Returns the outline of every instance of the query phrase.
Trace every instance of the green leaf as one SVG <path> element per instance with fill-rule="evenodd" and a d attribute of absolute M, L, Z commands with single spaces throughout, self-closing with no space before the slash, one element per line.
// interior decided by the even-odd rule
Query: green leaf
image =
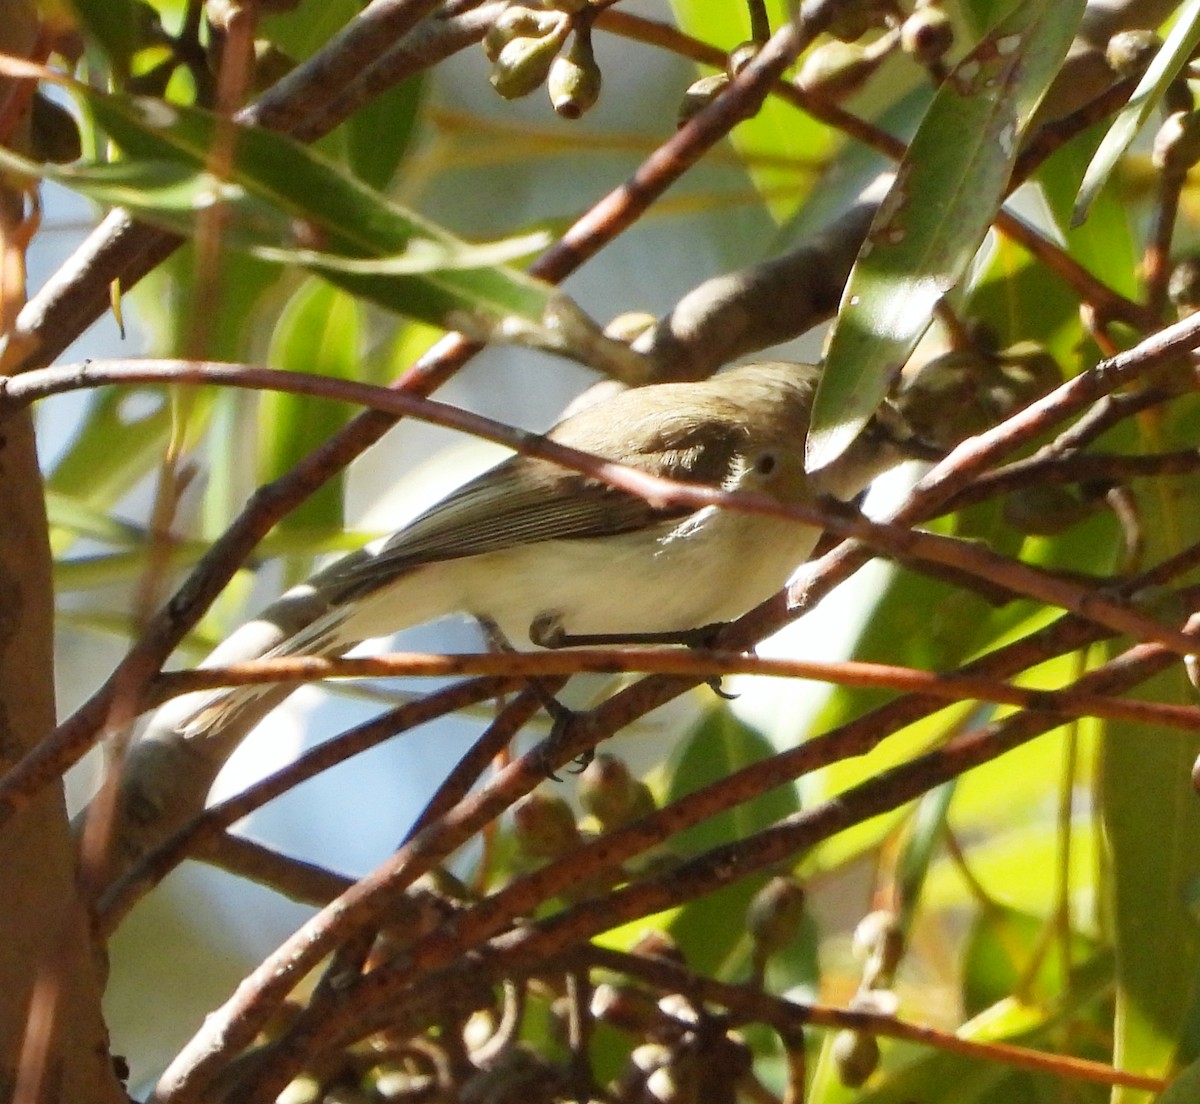
<path fill-rule="evenodd" d="M 112 505 L 158 463 L 171 426 L 171 413 L 162 388 L 104 389 L 93 396 L 82 425 L 70 445 L 57 461 L 48 479 L 49 489 L 101 511 Z M 67 530 L 59 530 L 53 536 L 53 551 L 59 556 L 73 543 L 74 535 Z"/>
<path fill-rule="evenodd" d="M 132 55 L 141 46 L 138 23 L 137 6 L 134 0 L 67 0 L 79 22 L 85 38 L 99 43 L 118 72 L 126 72 Z"/>
<path fill-rule="evenodd" d="M 1187 1067 L 1158 1098 L 1157 1104 L 1193 1104 L 1200 1096 L 1200 1061 L 1196 1061 Z"/>
<path fill-rule="evenodd" d="M 520 341 L 602 366 L 631 368 L 641 359 L 621 343 L 607 338 L 566 295 L 541 281 L 494 261 L 495 253 L 471 257 L 470 246 L 439 226 L 397 205 L 305 146 L 261 128 L 237 127 L 206 112 L 142 97 L 108 95 L 73 82 L 67 82 L 126 156 L 120 163 L 60 168 L 36 164 L 0 149 L 0 163 L 18 171 L 46 176 L 96 199 L 125 206 L 139 216 L 187 234 L 205 211 L 220 202 L 232 245 L 264 247 L 272 258 L 298 262 L 349 291 L 405 315 L 464 332 L 479 340 Z M 345 261 L 378 261 L 407 255 L 416 272 L 345 271 Z M 209 172 L 209 163 L 221 142 L 230 143 L 229 173 L 218 179 Z M 514 249 L 527 252 L 530 242 L 526 238 Z"/>
<path fill-rule="evenodd" d="M 419 74 L 404 81 L 370 101 L 351 116 L 339 130 L 345 131 L 348 164 L 357 177 L 374 188 L 382 189 L 389 183 L 410 147 L 416 134 L 425 83 Z"/>
<path fill-rule="evenodd" d="M 1110 177 L 1119 161 L 1164 95 L 1168 86 L 1187 62 L 1200 41 L 1200 0 L 1186 0 L 1181 6 L 1175 23 L 1129 101 L 1116 118 L 1088 166 L 1073 210 L 1072 223 L 1077 226 L 1086 219 L 1093 200 Z"/>
<path fill-rule="evenodd" d="M 1111 904 L 1116 956 L 1116 1010 L 1113 1061 L 1117 1066 L 1155 1075 L 1168 1075 L 1187 1042 L 1190 1014 L 1200 996 L 1200 806 L 1190 776 L 1200 750 L 1200 739 L 1194 734 L 1131 723 L 1107 722 L 1104 731 L 1099 799 L 1111 864 Z M 1139 484 L 1138 506 L 1147 562 L 1155 563 L 1200 539 L 1200 483 L 1193 477 L 1160 478 Z M 1191 446 L 1200 432 L 1200 400 L 1175 403 L 1170 419 L 1142 423 L 1141 451 Z M 1133 696 L 1159 702 L 1195 705 L 1195 694 L 1180 664 L 1139 687 Z M 1116 1089 L 1113 1104 L 1144 1104 L 1147 1093 Z"/>
<path fill-rule="evenodd" d="M 1025 0 L 957 65 L 936 95 L 903 160 L 852 271 L 830 341 L 825 372 L 816 397 L 808 445 L 808 465 L 815 470 L 832 462 L 860 432 L 928 325 L 937 302 L 961 281 L 1004 197 L 1024 129 L 1066 53 L 1085 5 L 1082 0 Z"/>
<path fill-rule="evenodd" d="M 738 718 L 728 707 L 711 708 L 696 726 L 672 766 L 666 802 L 725 777 L 744 766 L 770 756 L 775 750 L 765 736 Z M 686 951 L 690 965 L 697 970 L 717 970 L 737 951 L 740 958 L 748 949 L 744 923 L 745 911 L 751 897 L 764 882 L 766 875 L 741 880 L 720 891 L 686 905 L 673 919 L 670 931 Z M 692 854 L 755 834 L 798 810 L 795 788 L 788 783 L 701 823 L 669 840 L 672 849 Z"/>
<path fill-rule="evenodd" d="M 308 281 L 293 295 L 276 325 L 268 358 L 271 367 L 347 379 L 357 378 L 361 346 L 362 316 L 358 303 L 345 293 L 320 282 Z M 344 425 L 349 413 L 345 406 L 305 396 L 273 392 L 260 395 L 259 480 L 266 483 L 278 477 Z M 325 530 L 342 524 L 344 474 L 330 480 L 279 523 L 282 530 Z"/>
<path fill-rule="evenodd" d="M 811 170 L 806 181 L 803 170 L 818 165 L 834 145 L 831 130 L 777 97 L 768 97 L 755 116 L 738 124 L 730 134 L 730 142 L 746 164 L 747 172 L 772 216 L 780 224 L 791 216 L 812 188 L 817 176 Z M 745 3 L 714 4 L 709 0 L 671 0 L 671 8 L 680 29 L 728 51 L 750 38 L 750 21 Z M 767 0 L 765 5 L 772 30 L 778 29 L 792 15 L 783 0 Z M 712 73 L 708 67 L 700 67 L 703 73 Z"/>

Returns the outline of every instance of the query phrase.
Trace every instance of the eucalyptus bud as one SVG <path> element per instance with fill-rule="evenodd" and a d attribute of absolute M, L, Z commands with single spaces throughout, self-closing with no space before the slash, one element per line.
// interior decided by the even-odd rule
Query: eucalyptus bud
<path fill-rule="evenodd" d="M 834 38 L 843 42 L 854 42 L 875 27 L 884 25 L 886 21 L 885 5 L 878 0 L 843 0 L 832 6 L 833 15 L 826 29 L 827 33 Z"/>
<path fill-rule="evenodd" d="M 832 1056 L 841 1083 L 848 1088 L 859 1088 L 877 1068 L 880 1056 L 879 1047 L 875 1036 L 847 1029 L 837 1032 L 832 1045 Z"/>
<path fill-rule="evenodd" d="M 596 103 L 601 89 L 602 76 L 592 48 L 590 26 L 586 23 L 579 23 L 570 48 L 553 60 L 547 79 L 547 88 L 554 111 L 563 118 L 578 119 Z"/>
<path fill-rule="evenodd" d="M 485 55 L 491 63 L 498 61 L 504 46 L 517 37 L 539 38 L 555 33 L 567 20 L 562 11 L 530 8 L 522 5 L 512 4 L 505 9 L 486 33 L 482 43 Z"/>
<path fill-rule="evenodd" d="M 560 798 L 543 795 L 535 791 L 529 794 L 513 808 L 514 825 L 517 842 L 524 853 L 535 858 L 557 858 L 580 847 L 581 836 L 571 807 Z"/>
<path fill-rule="evenodd" d="M 707 106 L 729 85 L 730 77 L 726 72 L 700 78 L 692 83 L 686 90 L 677 112 L 677 126 L 682 127 Z"/>
<path fill-rule="evenodd" d="M 1190 111 L 1175 111 L 1165 120 L 1155 136 L 1151 158 L 1155 168 L 1170 176 L 1183 177 L 1192 166 L 1200 160 L 1200 114 Z"/>
<path fill-rule="evenodd" d="M 1170 274 L 1168 285 L 1168 295 L 1181 317 L 1185 317 L 1200 309 L 1200 256 L 1193 255 L 1183 258 L 1176 262 Z"/>
<path fill-rule="evenodd" d="M 654 810 L 655 804 L 647 785 L 633 777 L 625 763 L 608 753 L 599 753 L 578 777 L 578 794 L 581 805 L 607 830 L 629 823 Z"/>
<path fill-rule="evenodd" d="M 866 48 L 850 42 L 832 41 L 823 44 L 810 51 L 804 60 L 797 81 L 802 89 L 833 99 L 839 99 L 849 96 L 861 88 L 878 67 L 879 59 L 870 54 Z"/>
<path fill-rule="evenodd" d="M 1140 77 L 1146 70 L 1161 46 L 1161 40 L 1157 34 L 1148 29 L 1132 29 L 1118 32 L 1111 37 L 1106 46 L 1105 57 L 1110 68 L 1119 76 L 1127 79 Z"/>
<path fill-rule="evenodd" d="M 545 81 L 554 60 L 566 39 L 570 28 L 569 19 L 564 16 L 552 30 L 540 36 L 519 36 L 510 40 L 502 47 L 489 75 L 489 81 L 500 95 L 507 99 L 517 99 L 531 93 Z"/>
<path fill-rule="evenodd" d="M 900 36 L 901 49 L 920 65 L 926 66 L 940 60 L 953 45 L 954 31 L 950 17 L 939 7 L 924 7 L 913 12 L 902 24 Z"/>
<path fill-rule="evenodd" d="M 733 48 L 728 55 L 726 66 L 726 70 L 731 77 L 735 76 L 761 51 L 761 44 L 753 41 L 746 41 Z"/>
<path fill-rule="evenodd" d="M 746 926 L 760 956 L 765 957 L 778 952 L 793 942 L 798 932 L 804 915 L 805 903 L 805 890 L 795 878 L 779 876 L 770 880 L 751 900 L 746 913 Z"/>
<path fill-rule="evenodd" d="M 859 922 L 854 933 L 853 946 L 856 954 L 865 960 L 861 990 L 866 991 L 889 985 L 902 957 L 904 948 L 904 935 L 897 916 L 891 910 L 879 909 L 869 913 Z"/>

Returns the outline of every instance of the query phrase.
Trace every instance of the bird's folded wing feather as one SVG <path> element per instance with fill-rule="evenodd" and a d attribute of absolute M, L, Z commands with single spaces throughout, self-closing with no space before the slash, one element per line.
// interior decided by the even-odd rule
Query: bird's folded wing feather
<path fill-rule="evenodd" d="M 631 531 L 693 512 L 691 506 L 655 507 L 641 497 L 616 488 L 600 480 L 541 459 L 519 456 L 509 459 L 448 496 L 391 537 L 374 552 L 351 556 L 330 566 L 319 577 L 319 587 L 337 604 L 378 588 L 399 573 L 429 562 L 477 555 L 531 542 L 601 537 Z M 627 462 L 660 476 L 719 486 L 729 474 L 736 459 L 736 434 L 697 433 L 693 423 L 675 423 L 667 416 L 659 434 Z"/>

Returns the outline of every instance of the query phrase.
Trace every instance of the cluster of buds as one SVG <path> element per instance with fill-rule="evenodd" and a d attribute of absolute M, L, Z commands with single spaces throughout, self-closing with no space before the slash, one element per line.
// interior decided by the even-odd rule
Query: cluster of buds
<path fill-rule="evenodd" d="M 870 913 L 860 921 L 855 931 L 854 946 L 856 954 L 863 962 L 863 971 L 859 986 L 849 1005 L 854 1010 L 893 1016 L 899 1003 L 893 989 L 894 977 L 904 952 L 905 939 L 897 914 L 881 909 Z M 860 1087 L 877 1067 L 880 1055 L 876 1035 L 852 1029 L 844 1029 L 835 1036 L 832 1045 L 832 1056 L 841 1081 L 848 1087 Z"/>
<path fill-rule="evenodd" d="M 893 403 L 918 438 L 938 448 L 947 449 L 994 426 L 1059 385 L 1063 378 L 1061 368 L 1045 346 L 1032 342 L 1021 342 L 996 352 L 975 348 L 954 349 L 930 360 L 905 374 Z"/>
<path fill-rule="evenodd" d="M 590 1009 L 593 1019 L 642 1041 L 631 1051 L 628 1064 L 616 1082 L 609 1087 L 608 1100 L 642 1104 L 736 1104 L 739 1088 L 751 1072 L 752 1055 L 744 1040 L 681 993 L 658 994 L 635 984 L 603 982 L 594 988 Z M 630 950 L 633 954 L 685 964 L 679 947 L 663 932 L 649 932 Z"/>
<path fill-rule="evenodd" d="M 553 108 L 561 117 L 577 119 L 596 103 L 601 88 L 601 74 L 594 55 L 591 32 L 595 10 L 584 0 L 562 0 L 555 6 L 533 7 L 515 3 L 508 5 L 484 38 L 483 49 L 492 66 L 489 80 L 498 93 L 507 99 L 522 98 L 546 83 Z M 570 45 L 564 50 L 569 37 Z"/>
<path fill-rule="evenodd" d="M 624 762 L 610 754 L 602 753 L 595 756 L 579 777 L 578 798 L 586 815 L 581 818 L 569 802 L 556 794 L 536 789 L 513 806 L 513 837 L 519 854 L 526 863 L 534 865 L 574 855 L 588 841 L 655 811 L 656 803 L 647 785 L 633 776 Z M 577 900 L 601 892 L 611 886 L 615 872 L 604 871 L 591 878 L 580 878 L 566 895 Z"/>
<path fill-rule="evenodd" d="M 827 31 L 832 39 L 816 46 L 806 56 L 796 83 L 806 91 L 833 100 L 842 99 L 860 90 L 886 59 L 899 50 L 918 64 L 934 71 L 954 44 L 953 22 L 938 0 L 918 0 L 912 12 L 905 15 L 894 2 L 875 0 L 855 0 L 841 7 Z M 870 41 L 861 41 L 867 33 L 882 29 L 882 34 Z"/>

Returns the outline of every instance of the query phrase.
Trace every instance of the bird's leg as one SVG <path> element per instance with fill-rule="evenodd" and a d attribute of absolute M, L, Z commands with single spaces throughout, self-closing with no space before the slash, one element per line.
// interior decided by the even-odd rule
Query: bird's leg
<path fill-rule="evenodd" d="M 680 645 L 696 649 L 710 648 L 719 632 L 725 626 L 726 622 L 715 622 L 692 629 L 657 632 L 618 634 L 567 634 L 558 613 L 545 613 L 534 619 L 530 626 L 530 639 L 537 646 L 549 649 L 586 646 L 673 645 Z M 738 696 L 725 692 L 721 686 L 721 675 L 708 678 L 705 682 L 715 694 L 725 700 L 733 700 Z"/>
<path fill-rule="evenodd" d="M 571 634 L 566 632 L 558 614 L 548 613 L 536 617 L 530 626 L 530 639 L 537 646 L 549 649 L 588 646 L 596 647 L 642 645 L 681 645 L 693 648 L 705 648 L 710 647 L 718 631 L 724 627 L 725 622 L 716 622 L 693 629 L 638 633 L 589 634 Z"/>
<path fill-rule="evenodd" d="M 574 719 L 576 713 L 557 699 L 554 694 L 548 691 L 542 681 L 536 678 L 530 678 L 530 687 L 551 719 L 551 730 L 549 738 L 552 741 L 559 737 L 569 722 Z M 495 621 L 483 615 L 475 615 L 488 645 L 492 650 L 505 653 L 517 652 Z M 568 773 L 578 773 L 585 769 L 595 755 L 591 751 L 578 757 Z M 550 777 L 556 781 L 560 780 L 551 772 Z"/>

